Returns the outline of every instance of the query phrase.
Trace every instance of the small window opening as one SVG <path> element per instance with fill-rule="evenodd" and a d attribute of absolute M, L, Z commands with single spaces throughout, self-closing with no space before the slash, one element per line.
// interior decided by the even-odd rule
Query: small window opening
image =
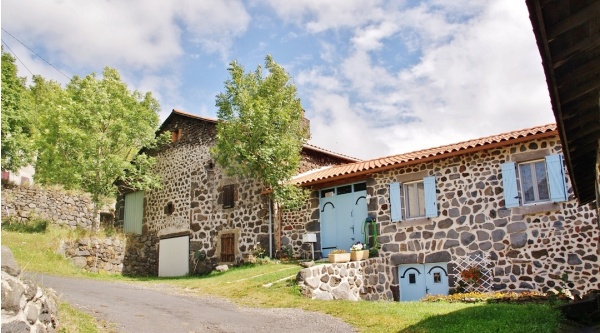
<path fill-rule="evenodd" d="M 409 274 L 409 284 L 416 284 L 416 275 L 414 273 L 410 273 L 412 274 Z"/>
<path fill-rule="evenodd" d="M 321 192 L 321 196 L 322 198 L 327 197 L 333 197 L 335 194 L 335 189 L 328 189 L 326 190 L 322 190 Z"/>
<path fill-rule="evenodd" d="M 174 213 L 175 209 L 174 204 L 171 202 L 170 202 L 166 205 L 165 210 L 165 214 L 168 215 L 172 215 Z"/>
<path fill-rule="evenodd" d="M 433 277 L 434 284 L 435 283 L 441 283 L 441 273 L 437 272 L 434 272 Z"/>
<path fill-rule="evenodd" d="M 354 184 L 354 192 L 363 191 L 367 190 L 366 189 L 366 183 L 360 183 L 358 184 Z"/>
<path fill-rule="evenodd" d="M 233 208 L 234 206 L 234 185 L 232 184 L 230 185 L 225 185 L 223 188 L 223 208 Z"/>
<path fill-rule="evenodd" d="M 182 136 L 182 130 L 180 129 L 175 129 L 171 131 L 171 142 L 176 142 L 181 140 Z"/>
<path fill-rule="evenodd" d="M 342 186 L 337 188 L 337 194 L 339 195 L 343 194 L 352 193 L 352 186 L 350 185 L 345 185 L 347 186 Z"/>

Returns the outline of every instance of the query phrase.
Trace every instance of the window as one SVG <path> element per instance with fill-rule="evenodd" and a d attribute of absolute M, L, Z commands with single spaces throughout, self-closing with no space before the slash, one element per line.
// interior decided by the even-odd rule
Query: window
<path fill-rule="evenodd" d="M 170 202 L 165 206 L 164 213 L 167 215 L 172 215 L 174 213 L 175 209 L 174 203 Z"/>
<path fill-rule="evenodd" d="M 414 273 L 410 273 L 409 276 L 409 284 L 416 284 L 416 275 Z"/>
<path fill-rule="evenodd" d="M 406 209 L 406 214 L 407 218 L 421 217 L 425 216 L 424 199 L 424 186 L 423 181 L 413 182 L 414 183 L 403 184 L 404 201 Z"/>
<path fill-rule="evenodd" d="M 401 221 L 406 218 L 417 218 L 421 217 L 428 218 L 438 217 L 436 186 L 434 176 L 428 176 L 421 180 L 403 183 L 396 182 L 390 183 L 390 202 L 391 218 L 393 222 Z"/>
<path fill-rule="evenodd" d="M 144 193 L 143 191 L 137 191 L 125 195 L 124 218 L 124 232 L 127 233 L 141 234 L 142 232 L 143 209 Z"/>
<path fill-rule="evenodd" d="M 171 142 L 176 142 L 181 140 L 182 136 L 182 130 L 180 129 L 175 129 L 171 131 Z"/>
<path fill-rule="evenodd" d="M 523 203 L 525 204 L 549 200 L 549 193 L 545 162 L 543 161 L 536 161 L 528 163 L 522 163 L 518 165 L 519 170 L 520 186 L 522 194 Z"/>
<path fill-rule="evenodd" d="M 550 155 L 541 160 L 526 161 L 518 163 L 514 162 L 509 162 L 502 164 L 502 172 L 505 204 L 507 208 L 517 207 L 523 205 L 530 205 L 545 202 L 559 202 L 567 200 L 567 194 L 563 161 L 562 155 Z"/>
<path fill-rule="evenodd" d="M 233 208 L 234 206 L 234 185 L 232 184 L 230 185 L 225 185 L 223 188 L 223 208 Z"/>

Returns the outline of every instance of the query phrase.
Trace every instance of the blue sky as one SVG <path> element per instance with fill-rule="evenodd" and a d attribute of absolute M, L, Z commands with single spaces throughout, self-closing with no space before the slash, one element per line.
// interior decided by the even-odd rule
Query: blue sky
<path fill-rule="evenodd" d="M 2 0 L 1 27 L 69 76 L 100 73 L 105 65 L 117 68 L 131 89 L 150 91 L 161 103 L 163 120 L 173 108 L 204 116 L 216 117 L 215 97 L 223 88 L 229 62 L 235 59 L 249 71 L 263 64 L 266 54 L 271 54 L 292 76 L 311 126 L 313 144 L 341 153 L 361 158 L 372 158 L 421 149 L 554 122 L 541 62 L 524 0 L 488 1 L 418 1 L 306 0 L 288 1 L 266 0 L 244 1 L 227 0 L 119 1 L 33 0 Z M 29 71 L 66 84 L 66 78 L 3 31 L 2 39 L 29 70 L 18 61 L 20 76 L 31 76 Z"/>

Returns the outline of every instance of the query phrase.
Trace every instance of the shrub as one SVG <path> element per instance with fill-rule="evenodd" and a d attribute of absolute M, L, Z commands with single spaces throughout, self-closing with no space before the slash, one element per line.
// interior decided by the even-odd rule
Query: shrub
<path fill-rule="evenodd" d="M 47 220 L 36 218 L 32 218 L 28 220 L 18 220 L 14 218 L 10 217 L 3 220 L 1 226 L 3 230 L 18 232 L 29 233 L 44 233 L 47 228 L 49 223 Z"/>

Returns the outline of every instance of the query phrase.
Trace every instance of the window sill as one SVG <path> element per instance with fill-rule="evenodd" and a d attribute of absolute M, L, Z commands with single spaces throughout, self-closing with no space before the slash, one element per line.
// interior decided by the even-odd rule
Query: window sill
<path fill-rule="evenodd" d="M 525 215 L 538 213 L 556 211 L 561 209 L 560 203 L 549 202 L 543 203 L 531 205 L 521 206 L 512 208 L 512 213 L 515 214 Z"/>
<path fill-rule="evenodd" d="M 424 217 L 420 217 L 416 218 L 410 218 L 399 222 L 399 227 L 405 227 L 420 226 L 429 224 L 432 222 L 431 219 Z"/>

